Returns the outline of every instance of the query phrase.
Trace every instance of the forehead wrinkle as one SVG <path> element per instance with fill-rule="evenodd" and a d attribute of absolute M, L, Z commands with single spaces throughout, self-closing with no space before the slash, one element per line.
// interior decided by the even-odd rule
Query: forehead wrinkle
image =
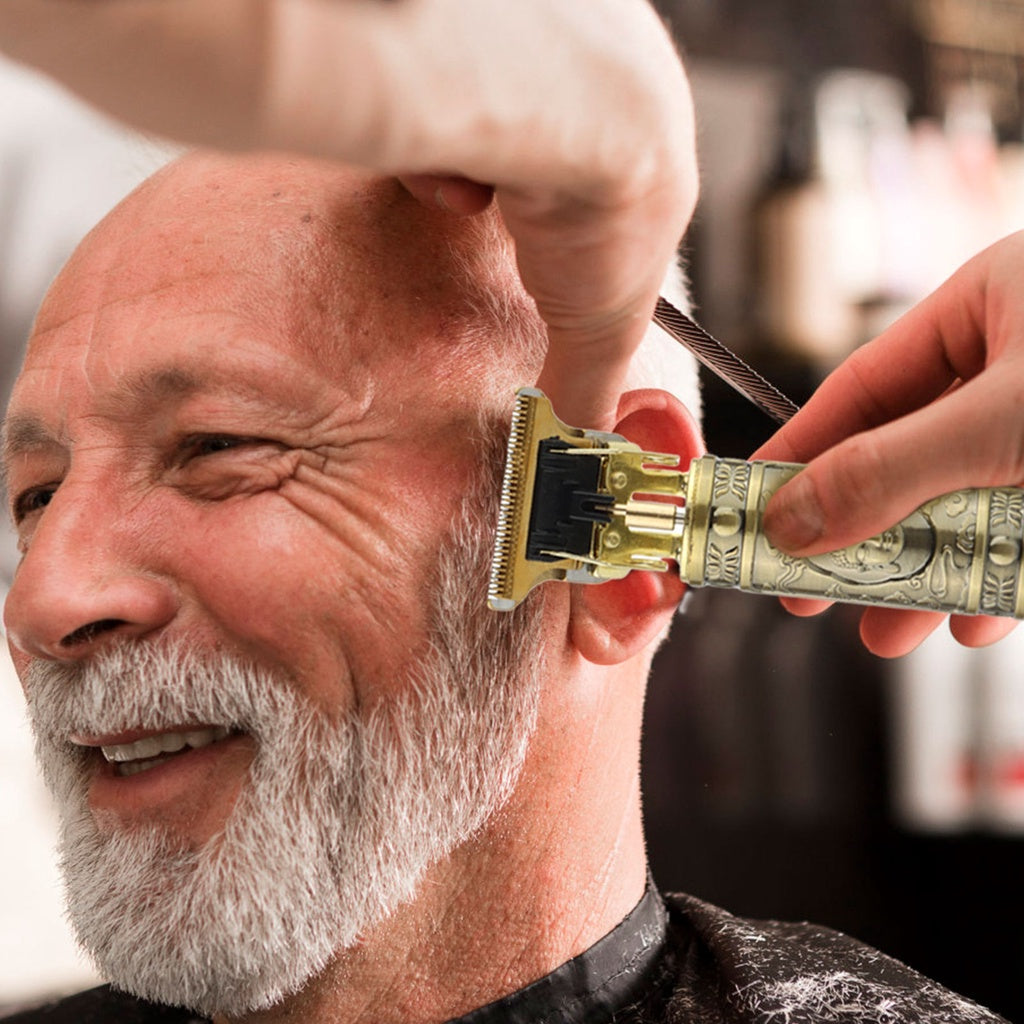
<path fill-rule="evenodd" d="M 231 252 L 204 256 L 212 266 L 181 266 L 180 262 L 170 269 L 150 266 L 133 250 L 120 259 L 112 257 L 105 262 L 90 253 L 83 242 L 83 249 L 73 255 L 61 271 L 43 301 L 33 327 L 33 338 L 62 330 L 85 316 L 92 319 L 122 307 L 147 302 L 173 299 L 182 289 L 191 294 L 200 294 L 203 286 L 213 286 L 224 280 L 239 282 L 247 303 L 258 305 L 267 288 L 267 267 L 247 267 L 238 254 Z M 100 264 L 79 269 L 78 263 L 89 258 Z"/>
<path fill-rule="evenodd" d="M 302 365 L 287 357 L 282 361 L 266 365 L 211 359 L 201 370 L 175 364 L 140 368 L 125 373 L 102 400 L 101 416 L 132 423 L 140 416 L 151 418 L 187 405 L 190 400 L 212 401 L 215 408 L 224 408 L 224 399 L 228 400 L 232 409 L 259 416 L 261 424 L 300 422 L 311 428 L 326 416 L 337 425 L 342 422 L 355 423 L 366 418 L 373 396 L 373 388 L 350 380 L 347 387 L 337 381 L 323 382 L 320 390 L 329 389 L 333 396 L 328 413 L 324 408 L 316 412 L 317 402 L 307 391 L 310 375 L 288 372 L 292 365 Z"/>
<path fill-rule="evenodd" d="M 255 402 L 262 406 L 281 405 L 259 379 L 249 380 L 246 372 L 231 373 L 210 368 L 202 374 L 180 366 L 165 366 L 138 370 L 126 374 L 117 381 L 108 399 L 114 413 L 129 413 L 180 403 L 196 395 L 229 395 L 247 402 Z"/>
<path fill-rule="evenodd" d="M 0 451 L 2 455 L 0 466 L 0 477 L 5 487 L 9 474 L 9 468 L 17 457 L 47 448 L 69 446 L 69 440 L 58 435 L 41 416 L 31 412 L 8 413 L 0 429 Z M 133 379 L 120 383 L 116 403 L 158 404 L 176 396 L 186 396 L 195 392 L 201 385 L 199 378 L 185 371 L 174 368 L 138 374 Z"/>

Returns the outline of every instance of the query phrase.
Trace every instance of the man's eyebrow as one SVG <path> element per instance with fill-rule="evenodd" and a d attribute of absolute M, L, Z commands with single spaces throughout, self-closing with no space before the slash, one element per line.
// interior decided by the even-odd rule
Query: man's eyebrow
<path fill-rule="evenodd" d="M 177 398 L 185 397 L 201 389 L 210 383 L 194 373 L 177 367 L 164 367 L 142 371 L 129 375 L 119 383 L 115 393 L 119 400 L 134 403 L 158 403 Z"/>
<path fill-rule="evenodd" d="M 0 430 L 0 488 L 6 493 L 10 465 L 17 456 L 58 444 L 58 440 L 42 420 L 32 414 L 15 414 L 5 419 Z"/>
<path fill-rule="evenodd" d="M 160 368 L 153 370 L 146 370 L 129 376 L 118 385 L 114 400 L 119 404 L 137 406 L 153 405 L 186 397 L 211 386 L 211 382 L 196 374 L 180 368 Z M 0 485 L 6 486 L 8 470 L 13 460 L 20 455 L 62 443 L 42 419 L 31 413 L 9 415 L 0 429 Z"/>
<path fill-rule="evenodd" d="M 205 383 L 198 375 L 176 368 L 162 368 L 156 370 L 144 371 L 130 376 L 120 383 L 116 391 L 116 401 L 125 403 L 142 404 L 155 403 L 189 395 L 201 389 Z M 0 450 L 5 463 L 9 462 L 11 457 L 58 442 L 52 431 L 41 418 L 31 413 L 21 413 L 8 416 L 0 429 Z"/>
<path fill-rule="evenodd" d="M 251 367 L 241 371 L 212 365 L 203 367 L 202 373 L 176 366 L 150 368 L 126 375 L 118 384 L 112 395 L 113 403 L 127 411 L 180 401 L 199 393 L 229 395 L 262 405 L 287 408 L 267 386 L 268 378 L 262 374 L 254 377 Z"/>
<path fill-rule="evenodd" d="M 5 420 L 2 426 L 2 445 L 4 456 L 12 449 L 15 453 L 28 449 L 35 449 L 54 442 L 55 438 L 50 429 L 38 418 L 33 415 L 13 415 Z"/>

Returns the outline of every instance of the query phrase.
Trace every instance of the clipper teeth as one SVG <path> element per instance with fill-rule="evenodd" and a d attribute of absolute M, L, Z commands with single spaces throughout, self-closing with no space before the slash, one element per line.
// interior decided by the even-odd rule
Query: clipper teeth
<path fill-rule="evenodd" d="M 531 417 L 531 402 L 528 394 L 520 393 L 516 397 L 506 455 L 497 528 L 488 589 L 488 605 L 497 610 L 507 610 L 514 606 L 511 594 L 512 575 L 515 556 L 514 548 L 518 534 L 519 521 L 523 510 L 522 491 L 527 459 L 530 455 L 527 442 Z"/>

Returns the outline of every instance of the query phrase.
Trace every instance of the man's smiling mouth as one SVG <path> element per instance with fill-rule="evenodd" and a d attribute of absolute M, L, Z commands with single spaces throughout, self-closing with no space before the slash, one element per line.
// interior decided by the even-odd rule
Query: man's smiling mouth
<path fill-rule="evenodd" d="M 107 763 L 113 765 L 113 774 L 118 777 L 127 777 L 144 772 L 166 762 L 187 751 L 205 748 L 234 734 L 229 728 L 221 726 L 183 729 L 148 735 L 130 742 L 120 743 L 107 743 L 91 742 L 73 739 L 77 744 L 94 748 L 98 747 Z"/>

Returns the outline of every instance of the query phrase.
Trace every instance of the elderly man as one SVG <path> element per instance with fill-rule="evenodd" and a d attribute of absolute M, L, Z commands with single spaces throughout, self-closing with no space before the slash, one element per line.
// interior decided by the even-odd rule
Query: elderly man
<path fill-rule="evenodd" d="M 372 1022 L 857 1020 L 985 1022 L 998 1019 L 848 938 L 805 926 L 754 925 L 685 897 L 663 901 L 646 877 L 638 777 L 639 713 L 651 654 L 682 595 L 674 574 L 638 574 L 598 587 L 544 587 L 509 618 L 482 610 L 504 423 L 513 386 L 534 379 L 542 360 L 544 332 L 516 277 L 510 247 L 496 219 L 456 221 L 416 204 L 397 186 L 308 161 L 195 155 L 153 177 L 90 235 L 54 285 L 40 314 L 6 420 L 5 457 L 10 499 L 24 556 L 5 611 L 9 637 L 28 700 L 42 768 L 61 808 L 69 911 L 80 939 L 113 985 L 18 1018 L 24 1021 L 239 1021 Z M 701 449 L 698 431 L 683 405 L 664 391 L 640 388 L 620 398 L 618 430 L 644 445 L 690 457 Z M 634 382 L 653 382 L 659 361 L 642 351 Z"/>

